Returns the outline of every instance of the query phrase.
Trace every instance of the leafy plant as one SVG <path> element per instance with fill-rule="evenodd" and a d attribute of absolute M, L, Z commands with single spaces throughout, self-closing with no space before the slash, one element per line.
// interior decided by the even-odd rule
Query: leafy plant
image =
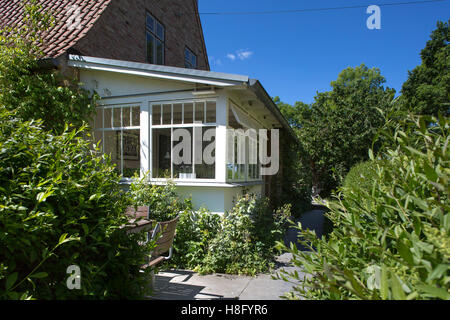
<path fill-rule="evenodd" d="M 43 119 L 42 127 L 60 134 L 63 131 L 67 122 L 79 127 L 91 119 L 96 103 L 97 95 L 92 96 L 86 91 L 80 88 L 79 84 L 74 75 L 56 68 L 45 67 L 44 55 L 40 48 L 44 45 L 42 37 L 47 29 L 53 25 L 54 21 L 51 11 L 44 10 L 41 4 L 35 0 L 24 1 L 23 11 L 24 11 L 23 24 L 17 27 L 5 27 L 0 30 L 0 103 L 6 109 L 14 112 L 17 117 L 22 120 Z"/>
<path fill-rule="evenodd" d="M 383 158 L 387 165 L 376 163 L 376 174 L 370 182 L 370 188 L 362 187 L 355 192 L 346 192 L 344 199 L 340 196 L 329 204 L 330 211 L 326 214 L 335 226 L 328 238 L 317 239 L 314 232 L 301 230 L 300 236 L 304 239 L 303 243 L 310 248 L 312 252 L 300 252 L 293 245 L 289 250 L 293 255 L 293 263 L 302 268 L 312 276 L 300 279 L 298 274 L 286 272 L 279 274 L 281 278 L 300 283 L 288 298 L 336 299 L 450 299 L 450 224 L 449 187 L 448 183 L 450 171 L 449 132 L 450 125 L 447 117 L 439 119 L 409 116 L 401 123 L 389 123 L 384 133 L 396 142 L 394 147 L 387 148 L 379 156 Z M 376 160 L 371 150 L 369 154 L 373 165 Z M 391 124 L 395 127 L 394 134 L 389 130 Z"/>
<path fill-rule="evenodd" d="M 128 201 L 119 187 L 120 177 L 116 174 L 108 156 L 97 157 L 84 137 L 86 128 L 74 129 L 66 128 L 62 135 L 55 135 L 43 130 L 41 121 L 22 121 L 0 106 L 0 289 L 0 298 L 18 299 L 31 296 L 38 299 L 94 298 L 99 299 L 143 297 L 146 274 L 139 271 L 153 245 L 141 246 L 137 242 L 143 239 L 143 234 L 126 234 L 127 217 L 123 214 Z M 69 290 L 66 285 L 66 268 L 71 265 L 77 265 L 81 268 L 82 283 L 81 290 Z"/>
<path fill-rule="evenodd" d="M 273 213 L 268 208 L 268 198 L 259 198 L 254 195 L 248 194 L 238 199 L 233 209 L 222 217 L 220 230 L 217 234 L 211 241 L 208 248 L 208 252 L 204 260 L 202 265 L 197 268 L 199 272 L 206 273 L 215 272 L 254 274 L 266 271 L 270 268 L 275 251 L 275 241 L 280 239 L 284 225 L 287 220 L 290 216 L 290 207 L 288 205 Z"/>
<path fill-rule="evenodd" d="M 128 194 L 132 205 L 137 206 L 149 206 L 150 219 L 158 221 L 167 221 L 172 219 L 184 211 L 192 211 L 191 199 L 182 200 L 176 192 L 176 187 L 173 181 L 169 180 L 164 184 L 158 185 L 149 183 L 148 174 L 139 179 L 138 173 L 136 173 L 128 191 Z"/>
<path fill-rule="evenodd" d="M 216 237 L 221 228 L 221 219 L 219 215 L 209 212 L 205 209 L 201 209 L 197 211 L 186 210 L 181 213 L 179 222 L 177 228 L 174 244 L 174 256 L 169 262 L 170 266 L 192 269 L 196 269 L 196 267 L 203 264 L 204 259 L 208 252 L 210 242 Z"/>

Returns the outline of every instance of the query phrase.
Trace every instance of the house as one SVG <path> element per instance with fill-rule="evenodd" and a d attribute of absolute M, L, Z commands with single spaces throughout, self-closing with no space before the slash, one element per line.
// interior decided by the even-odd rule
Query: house
<path fill-rule="evenodd" d="M 261 194 L 271 197 L 279 190 L 277 182 L 283 169 L 281 154 L 283 147 L 292 141 L 294 136 L 288 124 L 259 81 L 242 75 L 218 73 L 210 71 L 196 0 L 120 0 L 78 1 L 42 1 L 43 5 L 54 10 L 57 24 L 45 34 L 43 48 L 47 65 L 76 76 L 87 90 L 94 91 L 101 96 L 93 124 L 94 141 L 101 141 L 101 152 L 108 153 L 123 177 L 123 184 L 129 184 L 134 173 L 149 173 L 150 183 L 163 184 L 170 178 L 175 182 L 180 196 L 192 196 L 195 208 L 205 207 L 213 212 L 222 213 L 230 209 L 237 196 L 246 192 Z M 20 1 L 0 1 L 1 25 L 20 24 Z"/>

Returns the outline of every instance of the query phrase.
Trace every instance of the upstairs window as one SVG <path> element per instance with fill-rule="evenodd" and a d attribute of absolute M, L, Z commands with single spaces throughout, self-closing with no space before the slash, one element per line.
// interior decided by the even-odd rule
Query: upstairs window
<path fill-rule="evenodd" d="M 184 53 L 185 59 L 185 68 L 197 69 L 197 57 L 189 48 L 185 47 L 185 55 Z"/>
<path fill-rule="evenodd" d="M 147 62 L 153 64 L 163 65 L 164 64 L 165 30 L 164 26 L 157 20 L 151 14 L 147 13 L 146 18 L 146 31 L 147 53 Z"/>

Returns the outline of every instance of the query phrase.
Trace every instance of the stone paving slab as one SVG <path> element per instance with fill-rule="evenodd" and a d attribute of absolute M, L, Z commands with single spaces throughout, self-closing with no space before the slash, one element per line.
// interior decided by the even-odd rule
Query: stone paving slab
<path fill-rule="evenodd" d="M 293 284 L 282 280 L 272 279 L 271 274 L 260 274 L 255 277 L 223 274 L 201 275 L 189 270 L 169 270 L 160 272 L 155 277 L 155 290 L 152 298 L 163 300 L 209 300 L 216 299 L 239 300 L 281 300 L 281 296 L 292 290 Z M 280 268 L 271 273 L 273 274 L 282 269 L 291 271 L 295 269 L 300 273 L 302 273 L 300 269 L 285 264 L 285 268 Z M 289 254 L 280 257 L 279 262 L 283 263 L 284 261 L 289 260 Z"/>

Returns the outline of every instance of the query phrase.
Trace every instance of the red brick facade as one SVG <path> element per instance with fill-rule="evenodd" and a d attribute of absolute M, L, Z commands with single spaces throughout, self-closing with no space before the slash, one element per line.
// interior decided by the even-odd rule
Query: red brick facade
<path fill-rule="evenodd" d="M 179 67 L 185 67 L 184 58 L 184 53 L 186 45 L 197 57 L 197 69 L 209 70 L 209 66 L 200 19 L 198 13 L 197 0 L 112 0 L 107 7 L 85 36 L 76 43 L 69 52 L 74 52 L 82 55 L 139 62 L 146 63 L 146 11 L 158 19 L 165 28 L 165 65 Z"/>

